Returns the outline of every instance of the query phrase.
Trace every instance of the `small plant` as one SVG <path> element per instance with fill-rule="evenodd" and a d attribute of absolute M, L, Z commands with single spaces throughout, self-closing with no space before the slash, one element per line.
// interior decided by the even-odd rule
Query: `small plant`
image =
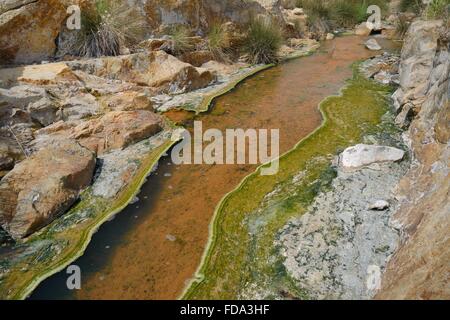
<path fill-rule="evenodd" d="M 208 49 L 217 61 L 224 61 L 228 60 L 228 53 L 230 45 L 230 40 L 228 35 L 226 31 L 223 26 L 224 25 L 218 24 L 214 24 L 209 31 L 207 37 L 207 41 Z"/>
<path fill-rule="evenodd" d="M 329 19 L 330 17 L 330 11 L 326 2 L 327 1 L 321 0 L 297 0 L 296 6 L 300 8 L 303 8 L 307 13 L 309 15 L 321 18 L 322 19 Z"/>
<path fill-rule="evenodd" d="M 426 7 L 425 13 L 424 13 L 426 18 L 431 20 L 434 19 L 441 19 L 448 20 L 449 16 L 450 0 L 432 0 L 430 4 Z"/>
<path fill-rule="evenodd" d="M 120 54 L 120 48 L 137 43 L 143 36 L 145 25 L 145 20 L 135 9 L 120 1 L 106 0 L 96 0 L 92 7 L 82 10 L 81 21 L 81 30 L 73 31 L 77 34 L 67 47 L 67 52 L 62 53 L 86 57 L 115 56 Z"/>
<path fill-rule="evenodd" d="M 267 64 L 279 62 L 278 52 L 283 42 L 283 36 L 281 28 L 276 22 L 269 18 L 261 17 L 252 20 L 249 26 L 245 41 L 244 50 L 249 55 L 249 62 L 256 64 Z"/>
<path fill-rule="evenodd" d="M 399 38 L 402 39 L 404 38 L 408 30 L 409 26 L 409 22 L 407 18 L 405 16 L 401 15 L 400 15 L 398 20 L 396 24 L 396 33 Z"/>
<path fill-rule="evenodd" d="M 343 0 L 333 1 L 331 11 L 332 17 L 334 21 L 338 26 L 347 27 L 351 27 L 360 21 L 358 19 L 358 15 L 361 14 L 361 10 L 359 6 L 355 3 L 350 1 Z"/>
<path fill-rule="evenodd" d="M 308 16 L 310 26 L 317 25 L 317 21 L 319 24 L 330 24 L 331 21 L 336 27 L 351 27 L 356 24 L 364 21 L 369 17 L 367 10 L 370 5 L 376 5 L 380 8 L 382 13 L 387 12 L 388 6 L 388 0 L 331 0 L 327 1 L 321 0 L 297 0 L 297 6 L 304 8 Z"/>
<path fill-rule="evenodd" d="M 192 41 L 191 32 L 187 26 L 181 25 L 176 25 L 169 30 L 169 34 L 171 38 L 169 42 L 164 46 L 161 49 L 171 54 L 176 55 L 180 55 L 186 52 L 191 51 L 196 47 Z"/>

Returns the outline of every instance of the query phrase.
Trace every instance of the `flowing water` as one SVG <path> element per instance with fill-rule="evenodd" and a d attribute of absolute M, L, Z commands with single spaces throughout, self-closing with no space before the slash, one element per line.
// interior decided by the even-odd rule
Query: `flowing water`
<path fill-rule="evenodd" d="M 66 290 L 66 273 L 61 272 L 43 282 L 32 295 L 32 299 L 173 299 L 178 297 L 198 267 L 208 239 L 209 226 L 215 208 L 223 196 L 235 188 L 243 178 L 255 170 L 255 165 L 174 165 L 165 157 L 143 188 L 139 196 L 140 201 L 129 206 L 113 220 L 103 225 L 94 237 L 85 254 L 74 263 L 82 269 L 82 289 L 74 292 Z M 352 73 L 351 65 L 356 61 L 367 58 L 374 54 L 363 47 L 364 38 L 348 36 L 324 43 L 320 50 L 311 56 L 293 60 L 260 73 L 242 83 L 233 91 L 215 100 L 209 112 L 195 116 L 187 112 L 173 111 L 165 115 L 191 129 L 194 120 L 202 121 L 203 129 L 216 128 L 223 132 L 228 128 L 280 129 L 280 152 L 284 153 L 319 126 L 322 120 L 318 105 L 325 97 L 338 93 Z"/>

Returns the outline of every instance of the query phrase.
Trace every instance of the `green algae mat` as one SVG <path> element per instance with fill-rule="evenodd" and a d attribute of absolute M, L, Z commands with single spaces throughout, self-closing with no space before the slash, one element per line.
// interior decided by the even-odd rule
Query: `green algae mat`
<path fill-rule="evenodd" d="M 276 246 L 278 232 L 293 218 L 304 214 L 318 192 L 329 186 L 336 174 L 331 164 L 334 157 L 347 147 L 361 142 L 364 136 L 378 133 L 383 130 L 382 117 L 389 109 L 388 94 L 392 92 L 392 88 L 378 84 L 361 76 L 355 64 L 353 77 L 341 91 L 340 95 L 327 98 L 319 106 L 324 119 L 321 126 L 280 158 L 280 169 L 277 175 L 269 176 L 259 175 L 260 167 L 256 172 L 245 178 L 235 190 L 225 196 L 217 208 L 210 231 L 210 241 L 197 274 L 183 294 L 182 299 L 268 299 L 278 297 L 308 299 L 306 294 L 298 290 L 284 268 L 282 258 Z"/>

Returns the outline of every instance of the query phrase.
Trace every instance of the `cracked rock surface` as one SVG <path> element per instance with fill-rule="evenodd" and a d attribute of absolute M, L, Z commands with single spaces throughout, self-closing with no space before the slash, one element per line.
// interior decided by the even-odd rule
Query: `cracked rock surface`
<path fill-rule="evenodd" d="M 376 164 L 354 171 L 348 172 L 338 169 L 338 176 L 333 182 L 330 190 L 320 193 L 306 214 L 289 222 L 280 233 L 279 242 L 282 254 L 285 258 L 284 264 L 288 272 L 296 281 L 298 286 L 312 299 L 370 299 L 379 287 L 381 274 L 391 254 L 395 251 L 400 235 L 390 223 L 390 219 L 397 205 L 393 198 L 392 191 L 407 169 L 406 161 L 399 163 L 390 163 Z M 390 202 L 391 206 L 384 211 L 374 211 L 369 209 L 370 205 L 381 200 Z"/>

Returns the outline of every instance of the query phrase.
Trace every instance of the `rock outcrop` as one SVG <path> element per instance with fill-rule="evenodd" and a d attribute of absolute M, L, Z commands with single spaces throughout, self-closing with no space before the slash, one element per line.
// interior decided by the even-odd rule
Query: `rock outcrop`
<path fill-rule="evenodd" d="M 181 61 L 175 57 L 162 51 L 155 51 L 148 53 L 140 53 L 116 57 L 110 57 L 80 61 L 74 61 L 67 64 L 74 70 L 80 70 L 93 75 L 113 80 L 120 80 L 135 83 L 139 85 L 152 87 L 156 92 L 163 93 L 181 93 L 201 88 L 206 86 L 215 80 L 215 77 L 207 70 L 200 68 L 196 68 L 189 64 Z"/>
<path fill-rule="evenodd" d="M 280 233 L 279 240 L 281 252 L 285 258 L 284 265 L 299 287 L 309 299 L 370 299 L 376 292 L 380 285 L 380 276 L 386 265 L 389 256 L 395 251 L 400 236 L 390 223 L 390 219 L 397 205 L 394 201 L 390 208 L 384 207 L 382 211 L 373 211 L 372 206 L 382 198 L 383 205 L 394 196 L 392 191 L 407 169 L 407 162 L 386 163 L 376 164 L 376 168 L 367 167 L 357 170 L 345 171 L 338 167 L 338 176 L 333 181 L 330 189 L 320 193 L 316 198 L 306 214 L 289 222 Z"/>
<path fill-rule="evenodd" d="M 99 118 L 79 123 L 77 121 L 69 122 L 65 122 L 61 121 L 38 131 L 36 134 L 37 138 L 35 143 L 38 150 L 43 148 L 57 140 L 64 139 L 68 137 L 77 141 L 83 146 L 99 155 L 112 150 L 125 148 L 131 144 L 138 142 L 159 132 L 162 128 L 162 117 L 149 111 L 141 110 L 133 111 L 112 111 Z"/>
<path fill-rule="evenodd" d="M 450 289 L 448 282 L 450 259 L 450 204 L 449 197 L 450 179 L 449 175 L 450 143 L 450 106 L 449 102 L 450 90 L 450 74 L 449 35 L 443 26 L 442 21 L 419 21 L 413 23 L 408 32 L 402 54 L 402 61 L 400 71 L 400 87 L 394 96 L 397 107 L 401 113 L 406 108 L 413 108 L 414 112 L 405 138 L 412 150 L 414 159 L 412 168 L 399 184 L 397 194 L 401 205 L 394 217 L 394 222 L 402 232 L 402 244 L 388 264 L 387 270 L 383 277 L 381 289 L 377 296 L 378 299 L 450 299 Z"/>
<path fill-rule="evenodd" d="M 209 26 L 218 21 L 230 21 L 242 26 L 249 22 L 251 18 L 261 14 L 270 14 L 281 19 L 281 5 L 280 0 L 252 0 L 248 1 L 234 0 L 155 0 L 145 2 L 144 8 L 150 21 L 150 24 L 157 33 L 164 30 L 168 26 L 180 24 L 184 25 L 188 25 L 195 30 L 207 30 Z"/>
<path fill-rule="evenodd" d="M 2 2 L 0 9 L 0 64 L 15 63 L 27 63 L 45 60 L 52 56 L 56 49 L 55 41 L 65 18 L 67 8 L 61 0 L 8 0 Z"/>
<path fill-rule="evenodd" d="M 80 192 L 90 184 L 95 166 L 95 157 L 93 153 L 73 140 L 60 140 L 41 150 L 15 166 L 0 182 L 0 223 L 13 238 L 18 239 L 25 237 L 45 226 L 65 211 L 76 201 Z"/>

